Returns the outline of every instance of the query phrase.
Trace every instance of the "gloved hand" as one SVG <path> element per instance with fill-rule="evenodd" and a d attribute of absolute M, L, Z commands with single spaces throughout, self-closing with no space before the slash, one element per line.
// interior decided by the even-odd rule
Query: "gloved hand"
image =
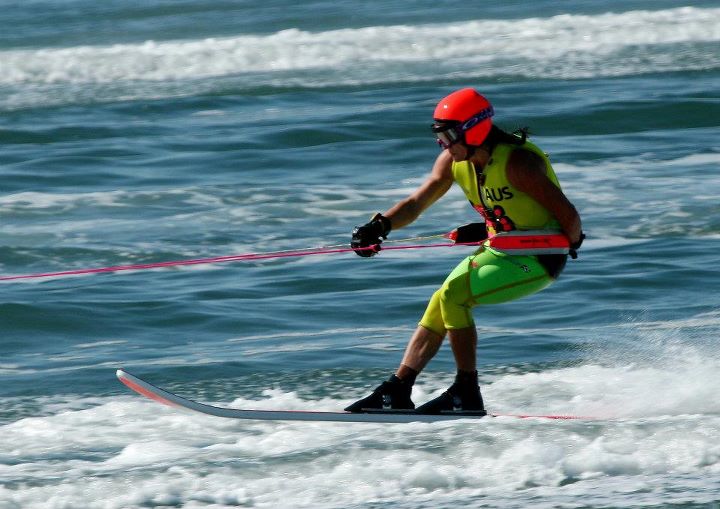
<path fill-rule="evenodd" d="M 364 225 L 355 227 L 352 232 L 352 237 L 350 245 L 357 255 L 364 257 L 372 257 L 379 251 L 382 240 L 387 238 L 387 234 L 391 231 L 391 224 L 390 220 L 378 212 L 370 221 Z M 370 245 L 374 248 L 369 249 Z"/>
<path fill-rule="evenodd" d="M 456 243 L 469 243 L 480 242 L 488 238 L 487 229 L 485 223 L 470 223 L 458 227 L 447 236 Z"/>
<path fill-rule="evenodd" d="M 569 254 L 572 259 L 577 259 L 578 256 L 577 251 L 580 247 L 582 244 L 586 236 L 582 232 L 578 241 L 570 245 L 570 247 Z"/>

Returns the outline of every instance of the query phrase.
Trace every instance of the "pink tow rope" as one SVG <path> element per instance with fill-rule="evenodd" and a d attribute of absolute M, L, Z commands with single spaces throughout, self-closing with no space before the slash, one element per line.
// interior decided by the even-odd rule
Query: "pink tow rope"
<path fill-rule="evenodd" d="M 182 266 L 220 263 L 229 262 L 261 260 L 332 254 L 352 252 L 353 248 L 335 248 L 329 246 L 323 248 L 261 253 L 254 253 L 204 258 L 141 264 L 122 265 L 61 271 L 21 275 L 0 276 L 0 281 L 13 281 L 46 278 L 56 278 L 70 276 L 153 269 Z M 388 246 L 382 247 L 382 250 L 397 250 L 451 247 L 457 245 L 478 245 L 474 243 L 446 243 L 418 245 Z M 376 244 L 365 248 L 357 248 L 365 250 L 375 250 Z M 428 238 L 442 237 L 445 235 L 436 235 Z M 419 238 L 406 240 L 420 240 Z"/>

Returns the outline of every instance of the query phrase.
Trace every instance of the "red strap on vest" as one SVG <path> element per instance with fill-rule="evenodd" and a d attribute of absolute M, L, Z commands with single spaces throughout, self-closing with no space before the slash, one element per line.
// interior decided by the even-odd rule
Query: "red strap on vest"
<path fill-rule="evenodd" d="M 514 255 L 568 254 L 570 250 L 570 241 L 562 232 L 551 232 L 541 231 L 521 231 L 501 232 L 489 238 L 484 244 L 486 246 L 501 252 Z"/>

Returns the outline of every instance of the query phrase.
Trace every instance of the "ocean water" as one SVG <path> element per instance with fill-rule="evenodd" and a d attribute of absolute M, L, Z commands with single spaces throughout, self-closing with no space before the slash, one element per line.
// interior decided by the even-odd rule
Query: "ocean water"
<path fill-rule="evenodd" d="M 563 422 L 498 418 L 472 422 L 396 425 L 237 422 L 177 412 L 132 394 L 114 378 L 118 366 L 187 397 L 215 404 L 252 408 L 336 410 L 365 394 L 393 371 L 430 295 L 469 248 L 386 251 L 369 260 L 350 253 L 0 282 L 0 509 L 305 507 L 322 508 L 558 507 L 571 508 L 643 507 L 716 508 L 720 505 L 720 270 L 720 177 L 720 4 L 709 1 L 505 2 L 474 6 L 421 1 L 228 2 L 227 0 L 0 1 L 0 277 L 99 267 L 346 245 L 351 228 L 410 193 L 426 176 L 438 150 L 428 129 L 435 102 L 454 89 L 473 85 L 491 98 L 499 125 L 509 130 L 529 125 L 534 140 L 550 154 L 565 191 L 581 212 L 588 239 L 555 285 L 525 300 L 476 310 L 481 384 L 488 409 L 500 413 L 561 413 L 597 416 L 599 420 Z M 389 241 L 438 234 L 477 218 L 455 188 L 411 226 L 391 234 Z M 418 380 L 413 399 L 421 403 L 448 387 L 455 368 L 447 345 Z"/>

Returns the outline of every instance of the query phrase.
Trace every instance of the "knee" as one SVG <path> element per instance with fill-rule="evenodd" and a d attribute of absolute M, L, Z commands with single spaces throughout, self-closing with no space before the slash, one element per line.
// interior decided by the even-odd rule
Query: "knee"
<path fill-rule="evenodd" d="M 461 329 L 475 326 L 471 311 L 472 307 L 467 286 L 464 282 L 454 280 L 445 283 L 439 292 L 439 300 L 444 324 L 447 329 Z"/>
<path fill-rule="evenodd" d="M 423 316 L 419 323 L 419 325 L 430 331 L 435 333 L 442 337 L 444 337 L 446 330 L 442 314 L 441 305 L 441 290 L 437 290 L 433 295 L 430 300 Z"/>

